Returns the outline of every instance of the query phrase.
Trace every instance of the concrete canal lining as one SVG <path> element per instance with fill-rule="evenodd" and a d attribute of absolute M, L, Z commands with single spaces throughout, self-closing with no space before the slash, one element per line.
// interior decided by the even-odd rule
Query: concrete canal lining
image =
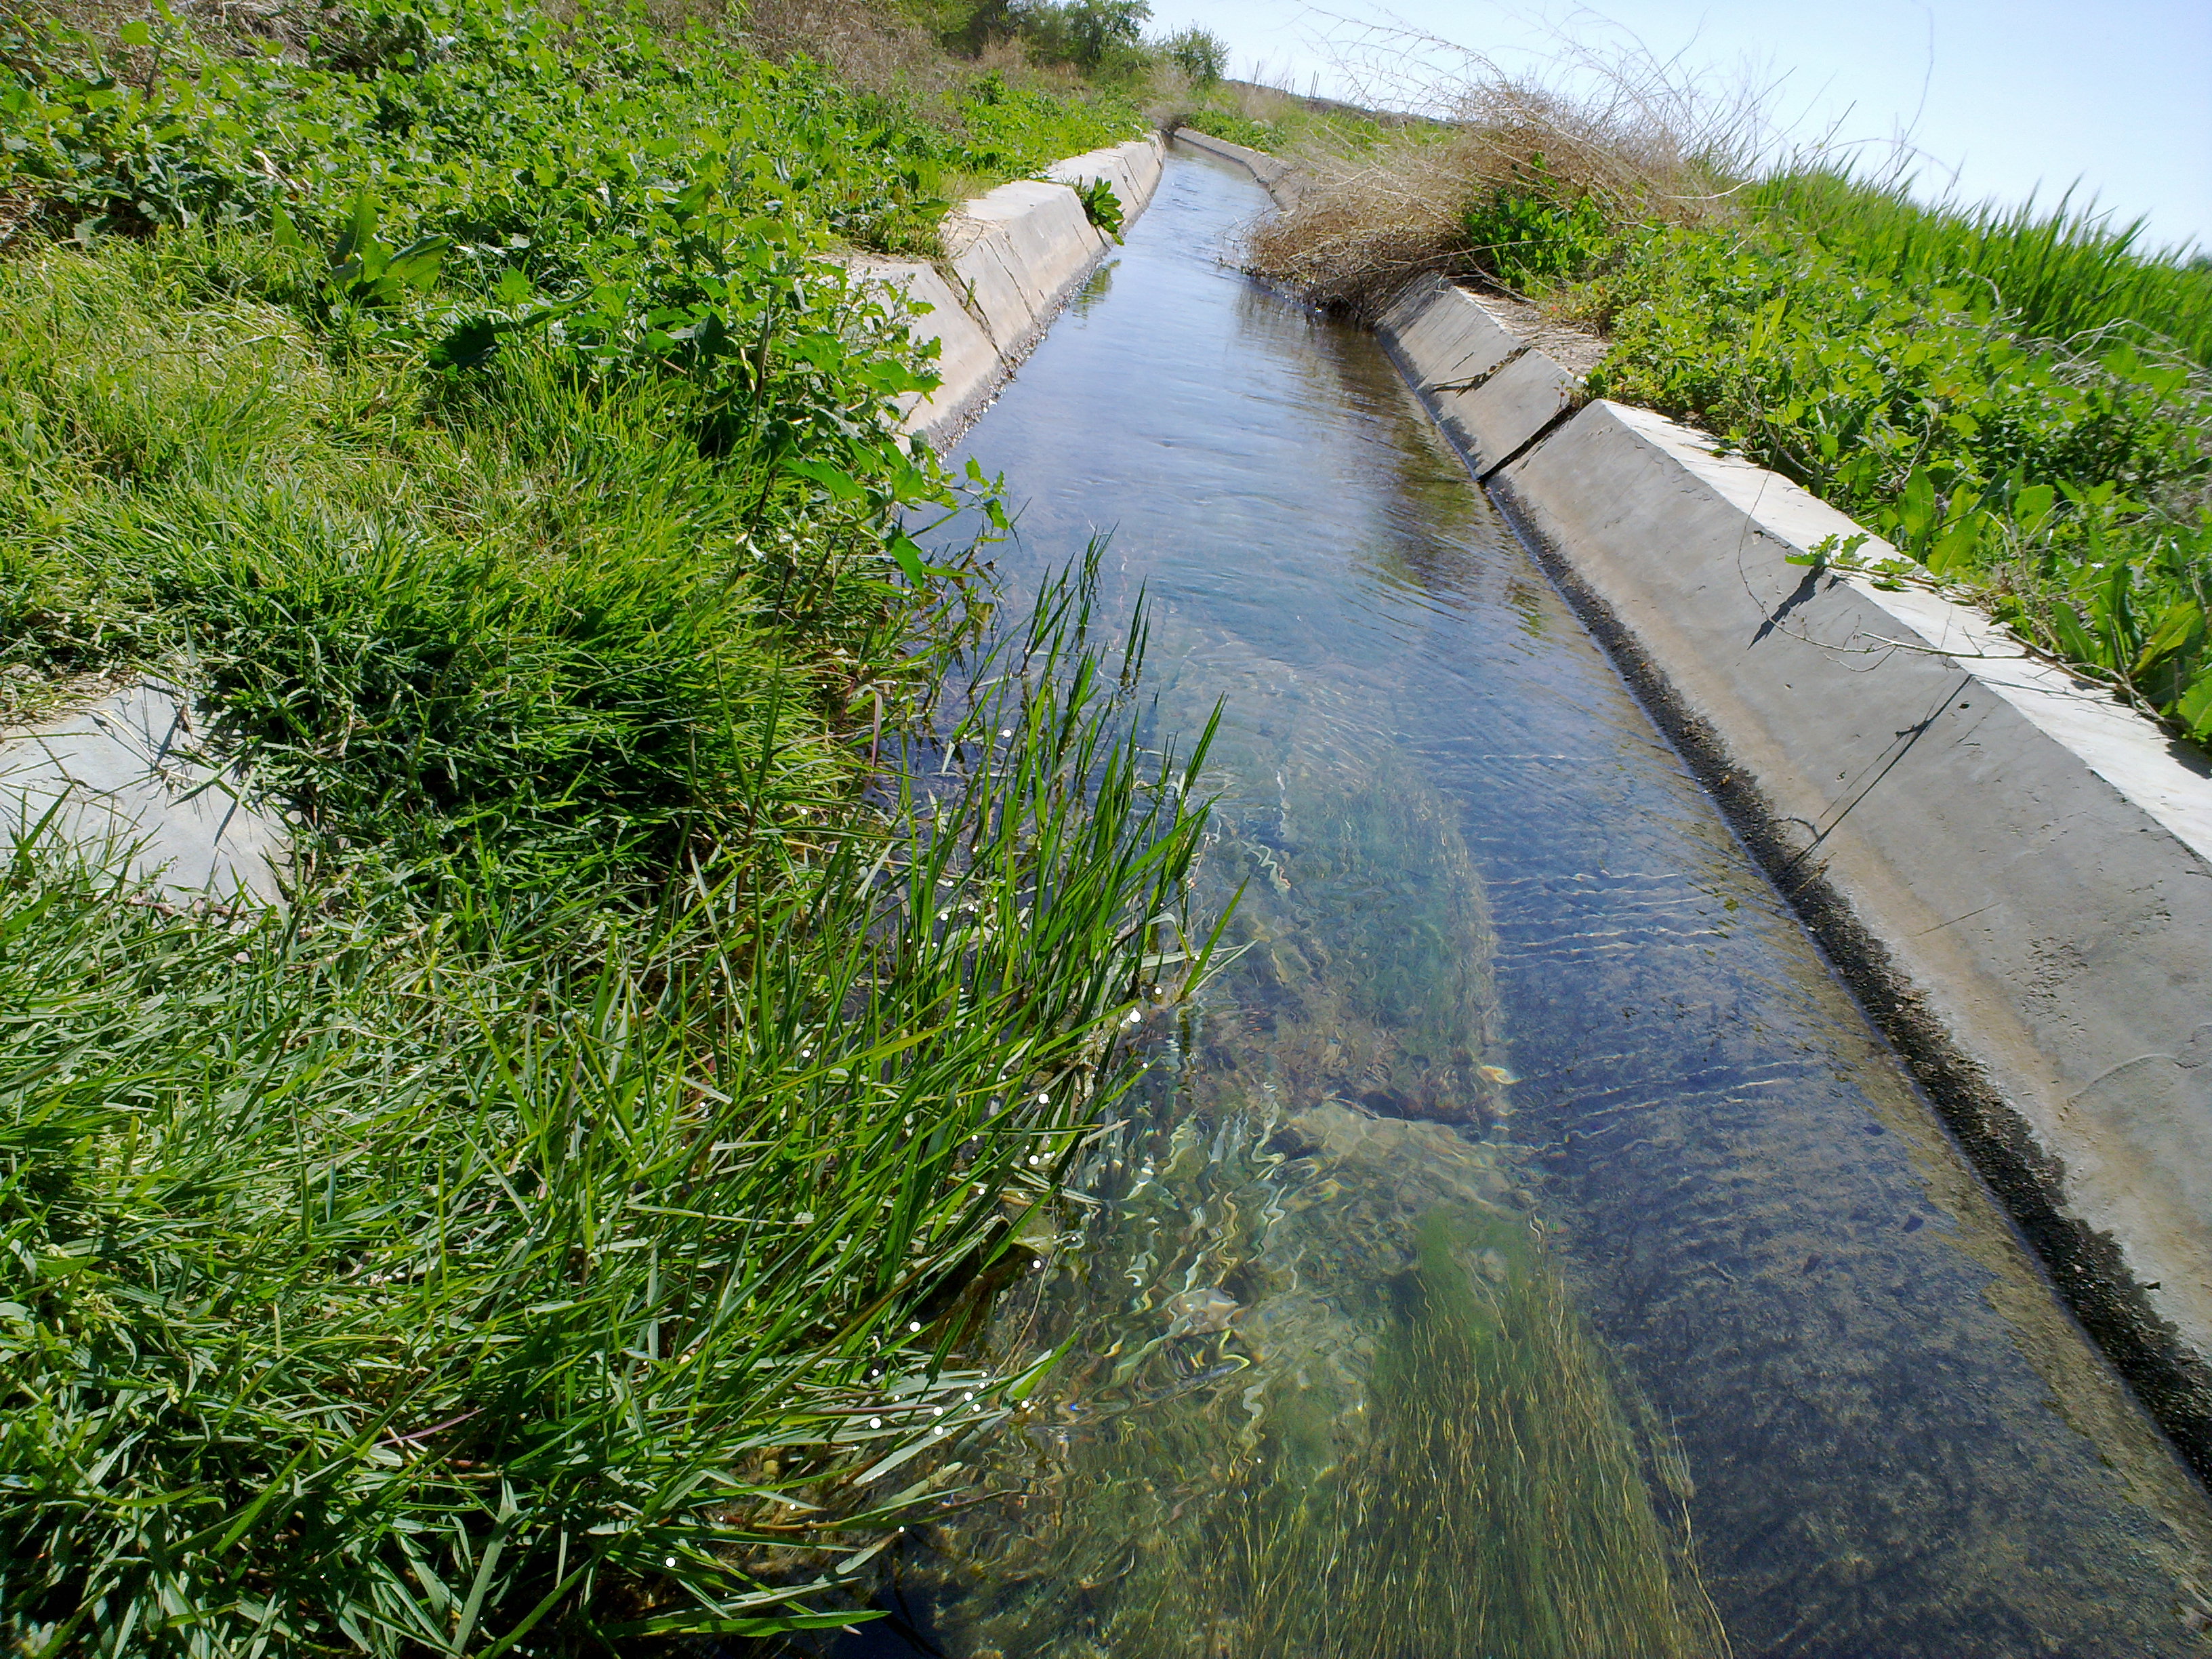
<path fill-rule="evenodd" d="M 2212 1449 L 2212 780 L 2203 759 L 2094 686 L 2036 658 L 1987 619 L 1935 593 L 1812 568 L 1805 556 L 1860 536 L 1871 560 L 1895 551 L 1783 477 L 1717 453 L 1705 436 L 1650 411 L 1580 398 L 1578 382 L 1463 290 L 1432 278 L 1413 286 L 1379 325 L 1387 348 L 1471 465 L 1550 562 L 1932 1092 L 2057 1271 L 2059 1285 L 2203 1469 Z"/>
<path fill-rule="evenodd" d="M 284 824 L 241 769 L 202 752 L 191 697 L 177 685 L 155 677 L 125 686 L 49 719 L 0 746 L 0 822 L 13 845 L 42 824 L 60 842 L 84 848 L 103 865 L 125 857 L 136 876 L 176 895 L 207 895 L 222 902 L 274 903 L 279 900 L 289 842 Z"/>
<path fill-rule="evenodd" d="M 2034 656 L 1985 617 L 1924 589 L 1883 590 L 1867 579 L 1790 562 L 1858 536 L 1869 560 L 1895 551 L 1782 476 L 1718 453 L 1704 435 L 1650 411 L 1584 398 L 1577 379 L 1470 292 L 1432 276 L 1411 284 L 1377 325 L 1385 347 L 1440 426 L 1567 592 L 1893 1042 L 2052 1269 L 2057 1287 L 2202 1474 L 2212 1474 L 2212 766 L 2096 686 Z M 1199 135 L 1179 135 L 1276 186 L 1279 161 Z"/>
<path fill-rule="evenodd" d="M 1287 190 L 1293 190 L 1295 176 L 1290 166 L 1279 158 L 1209 135 L 1190 127 L 1176 127 L 1172 135 L 1175 142 L 1244 167 L 1280 202 Z"/>
<path fill-rule="evenodd" d="M 1045 180 L 1017 180 L 965 203 L 946 216 L 940 233 L 946 253 L 941 264 L 873 259 L 857 261 L 853 266 L 905 300 L 909 329 L 918 341 L 936 340 L 940 384 L 927 398 L 915 397 L 904 414 L 903 427 L 942 450 L 988 404 L 1008 374 L 1035 346 L 1067 299 L 1112 246 L 1111 239 L 1091 224 L 1075 187 L 1103 179 L 1121 203 L 1126 222 L 1135 219 L 1150 200 L 1164 168 L 1161 141 L 1148 137 L 1063 160 L 1048 169 Z"/>

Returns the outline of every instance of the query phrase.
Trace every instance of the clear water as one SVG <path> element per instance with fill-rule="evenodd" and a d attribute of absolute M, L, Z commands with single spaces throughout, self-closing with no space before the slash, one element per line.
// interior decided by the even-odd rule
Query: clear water
<path fill-rule="evenodd" d="M 960 1452 L 995 1498 L 947 1514 L 884 1587 L 899 1616 L 853 1640 L 851 1652 L 1437 1659 L 1514 1655 L 2102 1656 L 2199 1653 L 2208 1530 L 2203 1498 L 2075 1329 L 1881 1042 L 1602 656 L 1446 448 L 1372 340 L 1254 289 L 1219 257 L 1263 198 L 1239 173 L 1177 158 L 1150 210 L 965 445 L 1025 503 L 1004 565 L 1018 586 L 1109 531 L 1108 608 L 1147 591 L 1162 732 L 1189 732 L 1222 700 L 1212 896 L 1243 883 L 1238 962 L 1187 1016 L 1158 1015 L 1160 1060 L 1080 1177 L 1090 1194 L 993 1334 L 1006 1356 L 1070 1345 L 1026 1422 Z"/>

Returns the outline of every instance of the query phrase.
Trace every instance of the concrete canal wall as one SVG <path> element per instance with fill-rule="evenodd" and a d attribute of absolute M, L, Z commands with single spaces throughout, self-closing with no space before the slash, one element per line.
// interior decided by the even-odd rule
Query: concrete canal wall
<path fill-rule="evenodd" d="M 1121 204 L 1126 226 L 1140 214 L 1157 186 L 1164 161 L 1162 141 L 1150 137 L 1066 159 L 1048 169 L 1048 179 L 1015 181 L 963 204 L 946 216 L 940 232 L 946 255 L 939 264 L 871 259 L 856 266 L 918 306 L 908 324 L 917 338 L 938 340 L 940 386 L 926 398 L 915 397 L 905 414 L 904 427 L 943 449 L 988 404 L 1008 374 L 1033 349 L 1070 295 L 1111 247 L 1113 240 L 1090 223 L 1074 186 L 1103 179 Z"/>
<path fill-rule="evenodd" d="M 218 902 L 256 904 L 276 902 L 289 844 L 284 823 L 239 769 L 210 758 L 199 749 L 192 700 L 182 688 L 155 676 L 104 694 L 0 742 L 0 827 L 11 846 L 41 826 L 60 842 L 86 848 L 103 860 L 129 851 L 135 872 L 179 894 L 206 894 Z"/>
<path fill-rule="evenodd" d="M 1703 435 L 1649 411 L 1583 397 L 1578 380 L 1464 290 L 1431 277 L 1409 289 L 1378 325 L 1385 344 L 1456 447 L 1559 576 L 1902 1049 L 2057 1270 L 2061 1287 L 2200 1459 L 2212 1446 L 2212 1395 L 2203 1358 L 2212 1352 L 2212 780 L 2203 759 L 2098 688 L 2032 654 L 1984 617 L 1931 592 L 1812 568 L 1806 556 L 1868 532 L 1784 477 L 1716 451 Z M 1879 560 L 1894 550 L 1869 536 L 1861 556 Z"/>
<path fill-rule="evenodd" d="M 1186 127 L 1176 127 L 1172 135 L 1174 142 L 1244 167 L 1279 200 L 1286 189 L 1293 188 L 1294 175 L 1288 163 L 1278 157 Z"/>
<path fill-rule="evenodd" d="M 1468 291 L 1431 276 L 1412 285 L 1377 325 L 1383 343 L 1439 424 L 1574 600 L 1914 1069 L 2053 1269 L 2057 1285 L 2201 1470 L 2212 1462 L 2212 767 L 2103 690 L 2032 654 L 1986 617 L 1926 590 L 1885 591 L 1869 580 L 1790 562 L 1867 532 L 1781 476 L 1717 453 L 1705 436 L 1651 412 L 1584 396 L 1579 379 Z M 1274 160 L 1178 134 L 1270 179 Z M 1860 556 L 1879 560 L 1894 550 L 1868 536 Z"/>

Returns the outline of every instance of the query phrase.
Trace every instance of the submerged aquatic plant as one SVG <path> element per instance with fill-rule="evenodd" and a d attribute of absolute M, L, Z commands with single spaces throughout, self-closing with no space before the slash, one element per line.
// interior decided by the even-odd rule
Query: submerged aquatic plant
<path fill-rule="evenodd" d="M 961 1651 L 1127 1659 L 1429 1659 L 1468 1654 L 1542 1659 L 1713 1655 L 1724 1648 L 1662 1479 L 1674 1462 L 1647 1432 L 1547 1257 L 1521 1154 L 1494 1135 L 1510 1072 L 1480 1064 L 1492 1043 L 1487 925 L 1468 851 L 1425 781 L 1379 766 L 1352 712 L 1299 690 L 1279 723 L 1225 732 L 1209 873 L 1216 899 L 1240 881 L 1244 898 L 1229 929 L 1244 952 L 1188 1020 L 1159 1033 L 1148 1095 L 1073 1168 L 1072 1186 L 1097 1206 L 1075 1212 L 1057 1262 L 1000 1310 L 991 1339 L 1006 1352 L 1063 1353 L 1020 1437 L 981 1451 L 1002 1500 L 939 1527 L 933 1560 Z M 1233 687 L 1243 665 L 1206 661 L 1205 647 L 1180 653 L 1180 672 L 1209 692 Z M 1418 909 L 1426 930 L 1395 924 Z"/>
<path fill-rule="evenodd" d="M 1140 1277 L 1154 1334 L 1135 1342 L 1127 1319 L 1102 1352 L 1085 1338 L 1027 1449 L 999 1473 L 1027 1486 L 1015 1510 L 945 1530 L 959 1600 L 953 1618 L 979 1650 L 1144 1659 L 1327 1656 L 1327 1659 L 1427 1659 L 1459 1653 L 1550 1659 L 1717 1655 L 1725 1645 L 1678 1526 L 1664 1517 L 1644 1473 L 1667 1449 L 1647 1442 L 1510 1190 L 1518 1171 L 1505 1148 L 1472 1146 L 1450 1129 L 1324 1107 L 1283 1121 L 1245 1113 L 1214 1128 L 1188 1119 L 1173 1133 L 1170 1165 L 1143 1180 L 1084 1292 L 1104 1300 Z M 1224 1287 L 1158 1292 L 1228 1267 Z"/>

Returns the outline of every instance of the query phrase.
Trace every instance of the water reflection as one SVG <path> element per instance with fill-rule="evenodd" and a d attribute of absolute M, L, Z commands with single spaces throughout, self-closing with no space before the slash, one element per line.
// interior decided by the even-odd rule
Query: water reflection
<path fill-rule="evenodd" d="M 1369 339 L 1310 318 L 1221 270 L 1212 250 L 1260 201 L 1247 182 L 1180 161 L 1131 238 L 1107 300 L 1064 320 L 972 437 L 970 452 L 1031 495 L 1007 568 L 1018 579 L 1114 531 L 1111 570 L 1152 596 L 1162 723 L 1187 730 L 1224 697 L 1221 833 L 1207 878 L 1245 889 L 1238 965 L 1181 1031 L 1097 1156 L 1051 1268 L 1001 1316 L 1008 1348 L 1071 1344 L 1028 1429 L 983 1454 L 999 1500 L 956 1517 L 903 1570 L 948 1652 L 1395 1656 L 1700 1653 L 1772 1654 L 2191 1654 L 2207 1538 L 2202 1498 L 2069 1322 L 1895 1065 L 1583 633 L 1478 496 Z"/>

